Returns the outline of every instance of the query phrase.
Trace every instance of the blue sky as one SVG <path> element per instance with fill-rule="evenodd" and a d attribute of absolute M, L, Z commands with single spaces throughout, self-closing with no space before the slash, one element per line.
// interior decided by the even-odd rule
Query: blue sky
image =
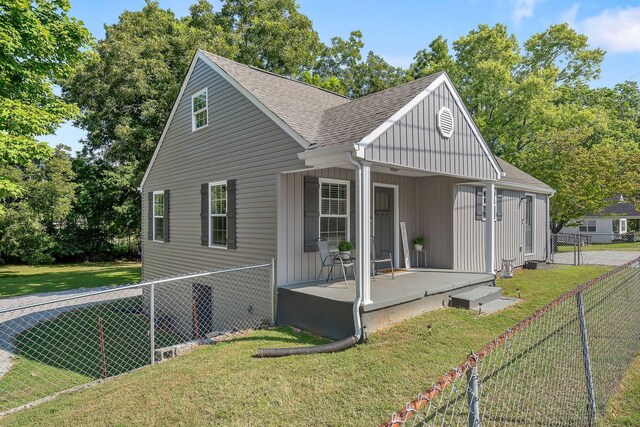
<path fill-rule="evenodd" d="M 640 1 L 599 0 L 592 1 L 526 0 L 466 0 L 454 1 L 396 0 L 298 0 L 302 12 L 311 19 L 322 40 L 328 43 L 333 36 L 346 37 L 354 28 L 362 31 L 366 51 L 372 50 L 396 66 L 408 66 L 417 51 L 427 46 L 437 35 L 442 35 L 451 42 L 481 24 L 505 23 L 521 43 L 533 34 L 543 31 L 551 24 L 567 22 L 578 31 L 589 36 L 591 45 L 608 51 L 602 66 L 601 78 L 595 86 L 611 86 L 626 80 L 640 81 Z M 91 0 L 71 0 L 71 15 L 82 20 L 97 40 L 104 37 L 104 25 L 116 23 L 122 10 L 140 10 L 144 5 L 144 0 L 112 0 L 103 2 Z M 84 132 L 66 123 L 56 134 L 42 138 L 52 145 L 63 143 L 71 146 L 74 151 L 82 148 L 78 141 L 84 136 Z M 160 0 L 161 7 L 172 9 L 177 16 L 187 15 L 191 0 Z M 213 0 L 214 7 L 219 11 L 220 3 Z"/>

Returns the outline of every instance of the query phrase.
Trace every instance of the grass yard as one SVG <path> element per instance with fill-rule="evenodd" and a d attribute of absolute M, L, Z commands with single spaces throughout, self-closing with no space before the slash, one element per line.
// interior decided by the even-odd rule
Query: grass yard
<path fill-rule="evenodd" d="M 0 400 L 0 412 L 102 377 L 103 366 L 102 362 L 98 322 L 102 323 L 105 346 L 105 366 L 107 377 L 130 371 L 148 364 L 150 356 L 149 328 L 147 318 L 136 313 L 141 313 L 142 297 L 138 296 L 87 308 L 82 308 L 62 314 L 51 320 L 40 323 L 16 336 L 14 341 L 16 357 L 9 373 L 0 378 L 0 396 L 12 396 L 9 398 Z M 156 345 L 161 347 L 181 342 L 179 338 L 158 331 L 156 335 Z"/>
<path fill-rule="evenodd" d="M 610 405 L 603 425 L 615 427 L 635 427 L 640 426 L 640 356 L 638 356 L 633 364 L 629 369 Z"/>
<path fill-rule="evenodd" d="M 124 262 L 115 262 L 111 263 L 90 263 L 68 264 L 58 264 L 30 267 L 32 266 L 8 266 L 0 267 L 0 298 L 29 294 L 57 291 L 61 291 L 79 288 L 87 288 L 130 283 L 139 281 L 141 277 L 141 268 L 140 263 Z"/>
<path fill-rule="evenodd" d="M 251 332 L 228 342 L 198 348 L 191 354 L 125 375 L 84 391 L 64 395 L 44 404 L 0 419 L 0 425 L 22 426 L 43 425 L 256 425 L 377 425 L 405 403 L 476 349 L 560 294 L 608 269 L 600 266 L 558 266 L 548 270 L 518 270 L 514 279 L 497 281 L 507 296 L 517 296 L 516 288 L 520 288 L 523 302 L 494 315 L 478 316 L 470 311 L 447 309 L 430 312 L 371 335 L 368 343 L 340 353 L 290 357 L 277 359 L 257 359 L 252 357 L 258 347 L 307 345 L 323 342 L 318 338 L 286 328 Z M 427 324 L 432 324 L 432 336 L 427 333 Z"/>
<path fill-rule="evenodd" d="M 640 251 L 640 242 L 626 242 L 624 243 L 596 244 L 585 245 L 581 247 L 581 251 Z M 557 252 L 574 252 L 574 245 L 558 245 Z"/>

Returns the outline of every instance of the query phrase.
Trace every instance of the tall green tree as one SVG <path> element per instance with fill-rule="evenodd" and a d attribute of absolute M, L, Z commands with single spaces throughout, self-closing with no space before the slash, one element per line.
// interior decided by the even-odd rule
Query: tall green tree
<path fill-rule="evenodd" d="M 68 0 L 0 0 L 0 164 L 5 172 L 0 177 L 0 202 L 4 202 L 9 198 L 20 196 L 23 192 L 22 183 L 11 179 L 8 166 L 26 166 L 35 161 L 44 161 L 54 153 L 47 144 L 38 141 L 36 137 L 53 133 L 65 121 L 77 117 L 78 109 L 75 105 L 66 102 L 53 91 L 53 83 L 70 76 L 78 65 L 90 55 L 89 47 L 91 36 L 82 23 L 68 16 L 69 4 Z M 1 214 L 4 203 L 0 207 Z"/>
<path fill-rule="evenodd" d="M 59 145 L 50 157 L 43 161 L 35 160 L 21 167 L 2 165 L 0 171 L 18 183 L 25 190 L 21 196 L 10 198 L 5 202 L 5 213 L 0 219 L 0 260 L 10 260 L 35 264 L 53 261 L 57 248 L 56 240 L 58 232 L 63 229 L 71 211 L 75 200 L 75 190 L 77 185 L 74 181 L 75 175 L 73 171 L 68 147 Z"/>

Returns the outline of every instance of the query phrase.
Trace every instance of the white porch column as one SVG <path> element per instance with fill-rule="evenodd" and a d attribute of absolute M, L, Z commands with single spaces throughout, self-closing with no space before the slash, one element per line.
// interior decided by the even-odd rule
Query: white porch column
<path fill-rule="evenodd" d="M 496 270 L 495 267 L 495 217 L 496 213 L 494 208 L 495 202 L 495 182 L 487 182 L 485 187 L 486 191 L 486 200 L 485 245 L 485 271 L 488 273 L 494 274 Z"/>
<path fill-rule="evenodd" d="M 371 223 L 371 167 L 369 163 L 363 162 L 361 168 L 360 188 L 356 190 L 359 199 L 360 212 L 357 212 L 358 228 L 356 233 L 359 238 L 358 259 L 361 286 L 361 292 L 363 304 L 372 304 L 370 287 L 371 283 L 371 270 L 370 255 L 371 233 L 370 225 Z"/>

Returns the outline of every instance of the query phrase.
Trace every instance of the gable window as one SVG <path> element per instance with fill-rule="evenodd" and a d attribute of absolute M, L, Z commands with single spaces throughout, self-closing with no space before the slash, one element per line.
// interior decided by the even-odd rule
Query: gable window
<path fill-rule="evenodd" d="M 191 99 L 192 115 L 192 131 L 199 129 L 208 125 L 208 108 L 207 87 L 193 95 Z"/>
<path fill-rule="evenodd" d="M 582 232 L 596 232 L 596 221 L 594 220 L 590 220 L 586 221 L 582 221 L 579 227 L 579 231 Z"/>
<path fill-rule="evenodd" d="M 350 190 L 348 181 L 320 179 L 320 238 L 326 240 L 330 245 L 335 246 L 341 241 L 349 241 L 349 196 Z"/>
<path fill-rule="evenodd" d="M 153 232 L 152 239 L 155 241 L 164 242 L 164 222 L 165 221 L 164 214 L 165 209 L 164 204 L 165 204 L 164 195 L 164 191 L 153 192 L 153 221 L 152 228 Z"/>
<path fill-rule="evenodd" d="M 209 230 L 209 246 L 219 246 L 226 247 L 227 245 L 228 232 L 227 221 L 227 182 L 216 182 L 209 184 L 209 219 L 210 223 Z"/>

